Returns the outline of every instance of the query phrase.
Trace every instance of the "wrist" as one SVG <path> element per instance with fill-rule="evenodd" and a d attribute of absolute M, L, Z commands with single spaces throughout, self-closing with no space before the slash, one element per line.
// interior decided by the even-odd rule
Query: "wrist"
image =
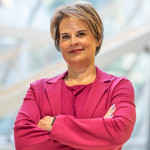
<path fill-rule="evenodd" d="M 52 127 L 54 123 L 55 122 L 56 116 L 55 116 L 51 124 Z"/>

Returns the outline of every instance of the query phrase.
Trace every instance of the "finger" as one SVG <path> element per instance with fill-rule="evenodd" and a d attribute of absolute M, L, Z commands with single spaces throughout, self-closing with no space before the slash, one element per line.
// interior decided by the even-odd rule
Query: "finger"
<path fill-rule="evenodd" d="M 105 118 L 112 118 L 114 116 L 112 114 L 108 114 L 103 117 Z"/>
<path fill-rule="evenodd" d="M 113 107 L 111 111 L 110 112 L 111 114 L 110 116 L 112 119 L 113 115 L 114 111 L 115 113 L 116 107 Z"/>
<path fill-rule="evenodd" d="M 116 109 L 116 107 L 113 107 L 111 111 L 113 112 L 111 113 L 114 113 Z"/>
<path fill-rule="evenodd" d="M 115 104 L 112 104 L 104 117 L 105 118 L 112 118 L 113 117 L 113 113 L 114 113 L 116 109 Z"/>
<path fill-rule="evenodd" d="M 110 115 L 110 118 L 114 117 L 112 116 L 114 115 Z"/>
<path fill-rule="evenodd" d="M 41 127 L 40 123 L 39 125 L 38 123 L 38 127 Z"/>
<path fill-rule="evenodd" d="M 105 118 L 112 118 L 113 116 L 114 111 L 115 113 L 116 108 L 115 107 L 111 107 L 107 112 L 105 116 Z"/>
<path fill-rule="evenodd" d="M 110 108 L 110 109 L 116 106 L 114 105 L 116 104 L 112 104 Z"/>
<path fill-rule="evenodd" d="M 116 107 L 114 107 L 110 110 L 111 114 L 112 112 L 113 114 L 116 109 Z"/>
<path fill-rule="evenodd" d="M 111 107 L 110 112 L 114 112 L 116 109 L 115 105 L 114 107 Z"/>
<path fill-rule="evenodd" d="M 115 104 L 111 106 L 107 112 L 111 112 L 115 107 Z"/>
<path fill-rule="evenodd" d="M 115 112 L 116 108 L 114 108 L 114 109 L 110 111 L 107 115 L 111 117 L 112 117 L 114 112 Z"/>
<path fill-rule="evenodd" d="M 38 125 L 40 127 L 42 127 L 43 123 L 42 125 L 42 122 L 39 122 Z"/>
<path fill-rule="evenodd" d="M 116 109 L 114 106 L 113 108 L 109 109 L 106 114 L 107 116 L 108 114 L 108 116 L 113 114 Z"/>

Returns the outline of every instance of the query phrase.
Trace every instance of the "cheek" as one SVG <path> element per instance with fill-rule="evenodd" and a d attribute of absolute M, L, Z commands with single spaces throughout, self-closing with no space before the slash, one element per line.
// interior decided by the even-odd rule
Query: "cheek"
<path fill-rule="evenodd" d="M 67 48 L 66 44 L 61 44 L 63 43 L 59 44 L 59 47 L 63 58 L 66 60 L 66 56 L 67 54 L 66 51 L 67 53 Z"/>
<path fill-rule="evenodd" d="M 96 42 L 94 38 L 90 36 L 91 37 L 89 37 L 82 41 L 82 44 L 86 47 L 90 47 L 88 48 L 92 47 L 96 47 Z"/>
<path fill-rule="evenodd" d="M 64 43 L 60 42 L 59 45 L 60 50 L 62 51 L 66 51 L 68 46 L 67 47 L 67 43 L 63 42 Z"/>
<path fill-rule="evenodd" d="M 95 43 L 91 42 L 86 42 L 85 44 L 84 42 L 84 47 L 87 48 L 90 52 L 94 51 L 93 52 L 96 50 L 96 46 Z"/>

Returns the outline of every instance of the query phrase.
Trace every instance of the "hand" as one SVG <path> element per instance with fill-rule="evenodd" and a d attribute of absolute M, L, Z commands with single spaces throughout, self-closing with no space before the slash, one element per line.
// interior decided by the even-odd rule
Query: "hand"
<path fill-rule="evenodd" d="M 44 130 L 51 131 L 52 125 L 51 127 L 52 120 L 53 122 L 54 117 L 48 116 L 46 116 L 40 120 L 38 124 L 38 127 L 42 128 Z"/>
<path fill-rule="evenodd" d="M 112 118 L 113 117 L 113 113 L 114 113 L 116 109 L 115 104 L 113 104 L 109 109 L 104 117 L 105 118 Z"/>

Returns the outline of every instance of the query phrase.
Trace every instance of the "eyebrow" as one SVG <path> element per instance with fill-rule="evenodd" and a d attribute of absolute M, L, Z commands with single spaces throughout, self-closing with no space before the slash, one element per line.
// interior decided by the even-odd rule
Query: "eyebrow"
<path fill-rule="evenodd" d="M 77 33 L 83 32 L 87 32 L 87 30 L 81 30 L 77 31 Z M 69 33 L 62 33 L 59 35 L 67 35 Z"/>
<path fill-rule="evenodd" d="M 77 33 L 82 32 L 87 32 L 87 30 L 81 30 L 77 31 Z"/>
<path fill-rule="evenodd" d="M 62 33 L 59 35 L 67 35 L 69 33 Z"/>

